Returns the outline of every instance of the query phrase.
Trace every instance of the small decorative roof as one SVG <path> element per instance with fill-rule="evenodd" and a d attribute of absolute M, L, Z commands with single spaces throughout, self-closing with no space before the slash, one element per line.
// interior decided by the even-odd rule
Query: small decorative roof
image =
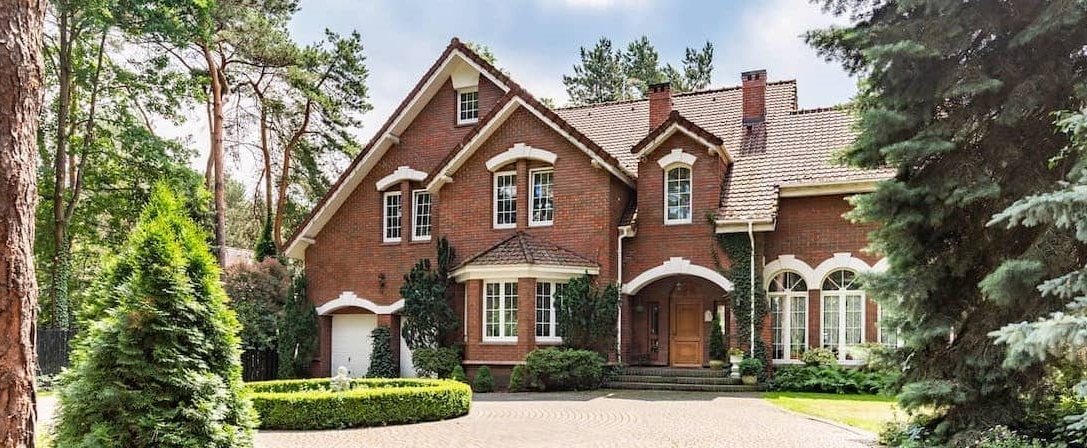
<path fill-rule="evenodd" d="M 560 266 L 599 268 L 598 264 L 588 258 L 561 247 L 547 240 L 521 231 L 518 231 L 489 248 L 465 260 L 458 268 L 470 265 L 501 265 L 530 264 Z"/>

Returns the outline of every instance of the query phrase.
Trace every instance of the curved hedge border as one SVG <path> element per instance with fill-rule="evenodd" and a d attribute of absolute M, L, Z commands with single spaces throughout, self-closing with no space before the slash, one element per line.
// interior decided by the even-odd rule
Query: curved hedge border
<path fill-rule="evenodd" d="M 329 379 L 321 379 L 256 382 L 247 384 L 247 392 L 260 418 L 260 429 L 287 429 L 300 430 L 379 426 L 447 419 L 468 414 L 472 395 L 471 389 L 465 384 L 449 380 L 415 379 L 352 379 L 352 390 L 344 392 L 328 391 Z"/>

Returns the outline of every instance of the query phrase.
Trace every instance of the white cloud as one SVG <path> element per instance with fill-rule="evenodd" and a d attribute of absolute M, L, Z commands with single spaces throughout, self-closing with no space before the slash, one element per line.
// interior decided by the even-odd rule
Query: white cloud
<path fill-rule="evenodd" d="M 649 0 L 542 0 L 542 4 L 548 6 L 558 5 L 570 9 L 599 11 L 608 10 L 615 8 L 619 8 L 627 10 L 632 9 L 641 9 L 649 5 Z"/>

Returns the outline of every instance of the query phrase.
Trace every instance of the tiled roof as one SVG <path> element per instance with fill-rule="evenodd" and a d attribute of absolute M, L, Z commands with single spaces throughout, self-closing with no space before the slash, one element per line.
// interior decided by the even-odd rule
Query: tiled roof
<path fill-rule="evenodd" d="M 470 265 L 496 265 L 529 264 L 583 267 L 600 267 L 597 263 L 572 251 L 561 247 L 545 239 L 519 231 L 461 263 L 459 267 Z"/>
<path fill-rule="evenodd" d="M 778 188 L 782 185 L 884 179 L 894 174 L 891 170 L 861 170 L 838 165 L 833 160 L 833 153 L 845 147 L 854 139 L 853 120 L 846 111 L 837 109 L 797 110 L 796 81 L 789 80 L 766 83 L 766 118 L 764 124 L 755 126 L 749 131 L 741 124 L 742 108 L 742 88 L 736 87 L 673 95 L 673 110 L 702 129 L 721 139 L 734 160 L 726 184 L 721 193 L 721 205 L 717 215 L 719 220 L 774 219 L 777 211 Z M 632 173 L 637 173 L 637 156 L 630 151 L 649 134 L 649 100 L 638 100 L 559 109 L 556 113 L 612 154 Z"/>

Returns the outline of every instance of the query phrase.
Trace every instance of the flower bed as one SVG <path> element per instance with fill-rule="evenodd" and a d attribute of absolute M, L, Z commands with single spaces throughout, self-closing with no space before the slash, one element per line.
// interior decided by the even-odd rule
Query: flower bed
<path fill-rule="evenodd" d="M 329 389 L 330 379 L 322 379 L 267 381 L 246 384 L 247 392 L 259 416 L 261 429 L 284 429 L 301 430 L 380 426 L 446 419 L 468 414 L 472 395 L 471 390 L 467 385 L 455 381 L 423 379 L 351 379 L 351 390 L 332 393 Z"/>

